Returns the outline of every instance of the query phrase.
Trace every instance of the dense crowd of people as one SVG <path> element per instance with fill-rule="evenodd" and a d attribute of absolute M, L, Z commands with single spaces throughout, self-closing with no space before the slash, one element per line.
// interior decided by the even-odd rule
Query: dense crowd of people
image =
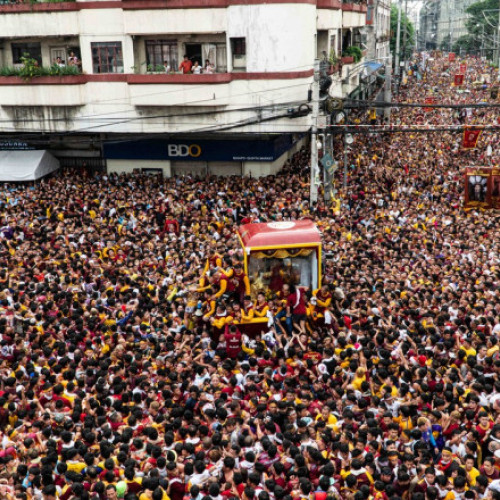
<path fill-rule="evenodd" d="M 309 205 L 309 156 L 304 149 L 295 154 L 278 175 L 261 178 L 159 178 L 137 175 L 78 177 L 71 173 L 54 176 L 32 187 L 6 185 L 1 188 L 0 291 L 0 499 L 255 500 L 431 500 L 500 499 L 500 228 L 498 212 L 463 208 L 463 167 L 483 162 L 486 141 L 496 145 L 497 135 L 484 133 L 477 150 L 462 152 L 458 133 L 358 135 L 350 151 L 348 189 L 338 200 Z M 300 291 L 292 277 L 280 273 L 272 289 L 261 288 L 246 274 L 236 228 L 244 223 L 313 219 L 321 231 L 325 258 L 322 288 Z M 447 70 L 444 59 L 433 58 L 400 89 L 400 102 L 421 102 L 431 92 L 444 102 L 478 102 L 489 99 L 488 89 L 472 84 L 487 71 L 482 61 L 470 58 L 464 92 L 449 87 L 455 64 Z M 497 112 L 486 107 L 461 115 L 457 110 L 439 109 L 424 111 L 427 123 L 489 123 Z M 393 123 L 412 124 L 422 109 L 393 108 Z M 244 323 L 263 317 L 262 328 L 255 336 L 245 334 Z M 364 112 L 350 118 L 364 123 Z"/>

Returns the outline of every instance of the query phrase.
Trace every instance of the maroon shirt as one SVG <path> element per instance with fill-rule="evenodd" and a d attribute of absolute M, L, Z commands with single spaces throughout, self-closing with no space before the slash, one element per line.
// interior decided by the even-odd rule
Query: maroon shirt
<path fill-rule="evenodd" d="M 236 358 L 241 350 L 241 342 L 242 336 L 241 332 L 237 329 L 234 333 L 229 331 L 229 325 L 226 325 L 224 336 L 226 344 L 226 353 L 228 357 L 232 358 Z"/>
<path fill-rule="evenodd" d="M 305 297 L 304 292 L 297 289 L 295 293 L 291 293 L 287 298 L 287 306 L 290 307 L 292 314 L 297 315 L 306 315 L 306 310 Z M 301 294 L 300 295 L 297 301 L 297 294 Z"/>

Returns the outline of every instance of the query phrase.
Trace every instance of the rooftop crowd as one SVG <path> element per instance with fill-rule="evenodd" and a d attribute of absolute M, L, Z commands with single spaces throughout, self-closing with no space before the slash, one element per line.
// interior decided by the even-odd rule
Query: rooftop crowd
<path fill-rule="evenodd" d="M 350 151 L 348 189 L 341 200 L 309 206 L 309 156 L 304 149 L 295 154 L 278 175 L 261 178 L 159 178 L 137 175 L 79 177 L 71 173 L 56 175 L 31 187 L 3 186 L 0 191 L 1 234 L 0 245 L 0 499 L 259 500 L 424 500 L 500 499 L 500 228 L 498 212 L 463 209 L 463 167 L 484 162 L 485 143 L 496 144 L 497 135 L 485 132 L 476 151 L 461 151 L 459 133 L 359 135 Z M 278 275 L 273 290 L 256 289 L 242 267 L 242 254 L 235 227 L 245 223 L 312 218 L 322 233 L 325 258 L 322 288 L 301 293 L 289 276 Z M 468 59 L 467 94 L 452 88 L 442 59 L 435 59 L 419 79 L 412 75 L 398 96 L 402 101 L 421 102 L 431 91 L 445 102 L 477 102 L 488 99 L 489 91 L 471 84 L 487 71 L 480 60 Z M 486 107 L 463 116 L 452 110 L 426 110 L 424 119 L 433 124 L 495 122 L 497 111 Z M 401 107 L 392 111 L 394 123 L 412 124 L 420 111 Z M 256 337 L 245 334 L 242 324 L 255 317 L 267 318 Z M 369 118 L 360 113 L 352 118 L 362 123 Z"/>

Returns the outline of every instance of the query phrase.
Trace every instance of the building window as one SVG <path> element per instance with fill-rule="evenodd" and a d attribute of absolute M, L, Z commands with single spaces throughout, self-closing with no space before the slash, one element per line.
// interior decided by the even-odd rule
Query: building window
<path fill-rule="evenodd" d="M 246 38 L 231 38 L 231 42 L 233 55 L 247 56 L 246 55 Z"/>
<path fill-rule="evenodd" d="M 179 63 L 178 62 L 178 46 L 176 40 L 146 40 L 146 55 L 148 67 L 152 67 L 155 68 L 159 66 L 164 66 L 164 62 L 167 61 L 172 71 L 177 71 Z"/>
<path fill-rule="evenodd" d="M 93 66 L 93 73 L 124 73 L 122 46 L 121 42 L 96 42 L 91 44 Z"/>
<path fill-rule="evenodd" d="M 231 47 L 232 57 L 233 69 L 237 71 L 246 71 L 246 38 L 231 38 Z"/>
<path fill-rule="evenodd" d="M 36 60 L 41 67 L 42 63 L 41 48 L 41 43 L 12 43 L 11 47 L 12 51 L 13 63 L 16 64 L 22 64 L 22 58 L 27 55 L 32 58 Z"/>
<path fill-rule="evenodd" d="M 214 66 L 213 71 L 223 73 L 227 72 L 227 58 L 226 43 L 206 43 L 202 45 L 203 57 L 203 62 L 204 67 L 207 59 L 209 60 L 211 65 Z"/>

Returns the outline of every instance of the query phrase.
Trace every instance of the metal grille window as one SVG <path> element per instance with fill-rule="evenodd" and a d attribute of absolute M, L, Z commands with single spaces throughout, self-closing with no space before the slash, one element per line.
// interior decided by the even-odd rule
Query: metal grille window
<path fill-rule="evenodd" d="M 12 51 L 13 63 L 16 64 L 22 64 L 22 58 L 27 54 L 32 58 L 38 61 L 39 65 L 42 65 L 41 47 L 41 43 L 12 43 L 11 47 Z"/>
<path fill-rule="evenodd" d="M 246 39 L 244 38 L 231 38 L 232 52 L 234 56 L 245 56 L 246 54 Z"/>
<path fill-rule="evenodd" d="M 121 42 L 96 42 L 91 44 L 93 67 L 93 73 L 124 73 L 122 46 Z"/>
<path fill-rule="evenodd" d="M 147 64 L 154 67 L 159 66 L 163 66 L 164 62 L 167 61 L 172 71 L 176 71 L 178 67 L 178 46 L 176 40 L 146 40 L 146 48 Z"/>

